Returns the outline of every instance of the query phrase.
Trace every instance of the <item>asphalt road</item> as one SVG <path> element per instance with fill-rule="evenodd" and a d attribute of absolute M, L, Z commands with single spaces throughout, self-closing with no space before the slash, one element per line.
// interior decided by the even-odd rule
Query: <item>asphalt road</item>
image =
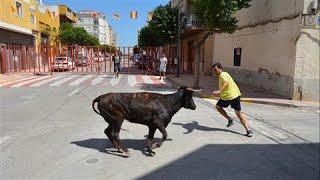
<path fill-rule="evenodd" d="M 131 86 L 124 80 L 114 86 L 109 83 L 101 83 L 97 85 L 61 86 L 46 86 L 34 87 L 0 88 L 1 103 L 0 108 L 1 117 L 0 146 L 0 179 L 184 179 L 319 179 L 319 111 L 312 109 L 300 109 L 243 103 L 243 110 L 249 120 L 249 125 L 253 130 L 254 136 L 250 138 L 244 136 L 245 131 L 239 122 L 230 128 L 226 128 L 227 121 L 213 108 L 216 100 L 194 99 L 198 108 L 194 111 L 182 109 L 173 117 L 171 124 L 167 127 L 168 139 L 161 148 L 155 149 L 156 157 L 147 157 L 144 152 L 145 140 L 148 130 L 145 126 L 125 122 L 122 127 L 121 138 L 128 148 L 131 154 L 129 158 L 113 151 L 112 145 L 103 133 L 108 124 L 92 110 L 91 104 L 93 99 L 99 95 L 110 92 L 126 92 L 149 91 L 161 93 L 170 93 L 175 91 L 173 88 L 153 85 L 151 82 L 135 86 Z M 227 109 L 231 116 L 236 117 L 231 109 Z M 156 140 L 162 137 L 157 130 Z M 128 75 L 121 75 L 125 80 Z M 111 74 L 108 78 L 113 79 Z"/>

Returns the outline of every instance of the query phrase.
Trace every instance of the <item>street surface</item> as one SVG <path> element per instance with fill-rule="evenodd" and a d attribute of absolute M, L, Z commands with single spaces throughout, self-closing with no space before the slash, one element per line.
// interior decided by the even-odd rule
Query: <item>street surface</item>
<path fill-rule="evenodd" d="M 243 103 L 243 110 L 254 133 L 252 138 L 244 137 L 245 131 L 231 109 L 226 109 L 237 122 L 233 127 L 226 128 L 227 121 L 214 109 L 215 100 L 210 100 L 194 98 L 197 107 L 195 111 L 182 109 L 173 117 L 172 122 L 167 126 L 168 140 L 159 148 L 155 149 L 156 157 L 147 157 L 144 152 L 145 141 L 148 130 L 146 126 L 124 122 L 119 136 L 132 154 L 129 158 L 114 152 L 111 144 L 104 133 L 104 129 L 108 126 L 104 119 L 93 111 L 91 104 L 93 99 L 102 94 L 110 92 L 138 92 L 145 91 L 161 93 L 171 93 L 175 91 L 170 82 L 158 80 L 158 76 L 135 75 L 121 74 L 119 78 L 115 79 L 112 74 L 83 74 L 55 73 L 54 76 L 34 76 L 15 82 L 0 83 L 0 121 L 1 125 L 0 138 L 0 179 L 175 179 L 298 179 L 319 180 L 319 109 L 299 109 L 257 104 Z M 157 131 L 155 136 L 157 141 L 161 138 L 161 134 Z"/>

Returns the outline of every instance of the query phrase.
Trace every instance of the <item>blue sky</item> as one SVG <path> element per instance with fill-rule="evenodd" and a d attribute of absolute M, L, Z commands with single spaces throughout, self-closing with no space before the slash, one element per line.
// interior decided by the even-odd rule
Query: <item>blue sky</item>
<path fill-rule="evenodd" d="M 138 29 L 144 27 L 147 20 L 147 16 L 148 12 L 153 11 L 157 6 L 162 5 L 166 5 L 170 0 L 43 0 L 43 4 L 62 4 L 66 5 L 71 8 L 74 12 L 78 13 L 80 9 L 81 10 L 92 10 L 103 13 L 106 15 L 109 25 L 111 25 L 114 32 L 118 33 L 118 40 L 119 46 L 132 46 L 137 44 L 137 33 Z M 131 19 L 129 15 L 131 11 L 138 11 L 138 19 Z M 112 13 L 120 13 L 120 20 L 116 20 L 112 18 Z"/>

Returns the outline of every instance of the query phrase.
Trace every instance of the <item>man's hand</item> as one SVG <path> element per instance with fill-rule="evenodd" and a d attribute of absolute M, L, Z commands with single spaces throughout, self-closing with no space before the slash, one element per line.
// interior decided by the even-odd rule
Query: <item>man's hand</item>
<path fill-rule="evenodd" d="M 218 91 L 214 91 L 212 94 L 216 96 L 218 96 L 220 93 L 219 89 Z"/>

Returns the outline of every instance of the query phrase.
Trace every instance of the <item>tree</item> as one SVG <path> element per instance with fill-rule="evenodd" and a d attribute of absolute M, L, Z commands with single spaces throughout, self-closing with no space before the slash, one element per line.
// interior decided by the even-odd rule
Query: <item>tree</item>
<path fill-rule="evenodd" d="M 138 41 L 138 45 L 142 47 L 145 46 L 160 46 L 171 43 L 175 43 L 177 40 L 177 33 L 178 31 L 177 26 L 177 22 L 178 10 L 175 8 L 171 8 L 171 6 L 170 1 L 167 5 L 163 6 L 161 5 L 155 8 L 152 20 L 150 20 L 144 28 L 142 28 L 139 34 Z"/>
<path fill-rule="evenodd" d="M 79 27 L 75 27 L 73 26 L 69 23 L 63 23 L 60 28 L 58 38 L 61 43 L 65 45 L 76 45 L 74 44 L 81 45 L 89 45 L 93 46 L 95 45 L 99 45 L 99 40 L 95 37 L 87 33 L 87 31 L 83 28 Z"/>
<path fill-rule="evenodd" d="M 237 29 L 237 25 L 238 21 L 234 15 L 238 11 L 244 8 L 250 7 L 250 0 L 191 0 L 196 12 L 196 16 L 197 16 L 203 28 L 204 34 L 200 41 L 195 44 L 196 52 L 196 61 L 197 69 L 196 67 L 197 72 L 196 79 L 194 86 L 195 88 L 199 88 L 199 74 L 200 72 L 199 67 L 199 63 L 200 47 L 205 41 L 208 37 L 214 33 L 227 33 L 231 34 Z"/>

